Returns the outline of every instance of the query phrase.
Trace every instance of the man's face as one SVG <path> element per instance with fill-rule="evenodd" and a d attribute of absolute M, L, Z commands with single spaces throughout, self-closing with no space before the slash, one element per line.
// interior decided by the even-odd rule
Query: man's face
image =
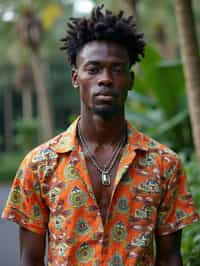
<path fill-rule="evenodd" d="M 124 112 L 124 105 L 127 95 L 128 90 L 132 84 L 132 74 L 130 71 L 130 65 L 128 53 L 125 48 L 115 43 L 103 41 L 92 41 L 85 45 L 79 53 L 76 61 L 77 69 L 72 72 L 72 81 L 75 87 L 78 87 L 80 92 L 81 108 L 81 112 L 91 112 L 105 119 L 107 118 L 111 118 L 116 115 Z"/>

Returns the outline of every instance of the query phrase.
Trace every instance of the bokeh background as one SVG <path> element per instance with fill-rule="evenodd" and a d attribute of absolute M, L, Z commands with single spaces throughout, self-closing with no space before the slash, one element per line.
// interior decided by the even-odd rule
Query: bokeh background
<path fill-rule="evenodd" d="M 133 67 L 136 78 L 126 104 L 126 115 L 135 127 L 168 146 L 180 154 L 188 176 L 188 183 L 199 211 L 200 209 L 200 173 L 199 169 L 200 155 L 200 64 L 199 53 L 200 31 L 200 5 L 199 0 L 167 0 L 163 1 L 155 0 L 109 0 L 105 1 L 79 0 L 31 0 L 0 0 L 0 211 L 2 210 L 10 185 L 21 160 L 30 149 L 54 136 L 65 129 L 79 113 L 79 95 L 73 88 L 71 84 L 71 70 L 67 62 L 66 54 L 60 48 L 61 44 L 60 40 L 65 36 L 67 19 L 72 16 L 87 16 L 93 7 L 97 4 L 103 4 L 108 8 L 116 12 L 123 8 L 127 14 L 136 16 L 138 30 L 144 32 L 147 45 L 144 58 L 141 63 Z M 0 265 L 18 265 L 17 227 L 0 220 L 0 233 L 1 237 L 0 246 Z M 198 223 L 184 230 L 182 245 L 184 265 L 189 266 L 200 266 L 200 224 Z"/>

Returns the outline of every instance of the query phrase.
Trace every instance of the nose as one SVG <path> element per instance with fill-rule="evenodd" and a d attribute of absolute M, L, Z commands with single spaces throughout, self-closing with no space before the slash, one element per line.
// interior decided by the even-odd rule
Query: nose
<path fill-rule="evenodd" d="M 113 82 L 112 76 L 109 72 L 108 70 L 103 70 L 101 74 L 99 76 L 98 81 L 98 85 L 101 86 L 112 86 Z"/>

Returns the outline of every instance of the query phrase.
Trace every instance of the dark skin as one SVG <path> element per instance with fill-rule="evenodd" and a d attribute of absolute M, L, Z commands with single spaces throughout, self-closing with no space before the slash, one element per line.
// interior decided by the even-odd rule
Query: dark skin
<path fill-rule="evenodd" d="M 128 91 L 131 87 L 133 80 L 133 74 L 130 70 L 130 63 L 128 54 L 125 48 L 115 43 L 103 41 L 94 41 L 85 45 L 79 53 L 76 62 L 76 68 L 72 73 L 72 82 L 75 88 L 79 89 L 81 108 L 81 117 L 80 124 L 81 132 L 84 136 L 90 149 L 94 154 L 100 165 L 103 166 L 109 161 L 121 137 L 126 131 L 126 126 L 124 110 L 124 105 Z M 44 265 L 45 241 L 45 236 L 33 233 L 25 229 L 20 229 L 21 263 L 22 266 L 30 266 L 35 265 L 39 266 Z M 180 251 L 181 230 L 165 236 L 156 236 L 157 251 L 156 258 L 156 266 L 182 266 L 182 261 Z M 108 206 L 110 202 L 113 185 L 120 159 L 120 155 L 113 168 L 111 174 L 111 186 L 106 187 L 101 184 L 101 176 L 97 170 L 86 155 L 85 158 L 90 178 L 92 183 L 95 196 L 100 209 L 103 223 L 106 224 Z"/>
<path fill-rule="evenodd" d="M 105 165 L 110 159 L 122 135 L 125 134 L 126 128 L 126 123 L 124 117 L 124 103 L 127 96 L 128 88 L 130 88 L 132 84 L 132 75 L 129 70 L 129 58 L 125 50 L 120 47 L 113 44 L 109 46 L 104 42 L 102 41 L 100 47 L 97 42 L 93 42 L 83 48 L 77 59 L 77 70 L 72 72 L 72 80 L 75 87 L 79 88 L 81 103 L 81 116 L 80 125 L 82 134 L 84 135 L 88 145 L 94 154 L 101 166 Z M 101 182 L 101 176 L 99 172 L 86 155 L 85 157 L 89 174 L 90 175 L 95 195 L 102 214 L 103 223 L 105 223 L 107 210 L 108 208 L 113 187 L 113 183 L 116 173 L 120 157 L 114 166 L 111 173 L 111 186 L 107 187 L 103 186 Z M 119 130 L 113 130 L 113 128 L 117 128 Z M 109 114 L 105 117 L 105 113 Z M 84 148 L 83 151 L 87 154 Z"/>
<path fill-rule="evenodd" d="M 45 246 L 45 235 L 42 235 L 34 233 L 26 229 L 21 227 L 19 232 L 20 234 L 20 266 L 44 266 Z"/>

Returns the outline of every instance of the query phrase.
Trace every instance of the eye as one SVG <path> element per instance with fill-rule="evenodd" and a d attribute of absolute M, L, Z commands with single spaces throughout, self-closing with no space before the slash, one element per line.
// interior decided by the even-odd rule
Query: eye
<path fill-rule="evenodd" d="M 87 71 L 88 73 L 94 75 L 92 74 L 97 74 L 99 71 L 99 67 L 95 66 L 91 66 L 87 68 Z"/>
<path fill-rule="evenodd" d="M 119 74 L 120 73 L 124 73 L 125 71 L 125 67 L 124 67 L 120 65 L 117 65 L 112 68 L 112 72 L 115 73 Z"/>

